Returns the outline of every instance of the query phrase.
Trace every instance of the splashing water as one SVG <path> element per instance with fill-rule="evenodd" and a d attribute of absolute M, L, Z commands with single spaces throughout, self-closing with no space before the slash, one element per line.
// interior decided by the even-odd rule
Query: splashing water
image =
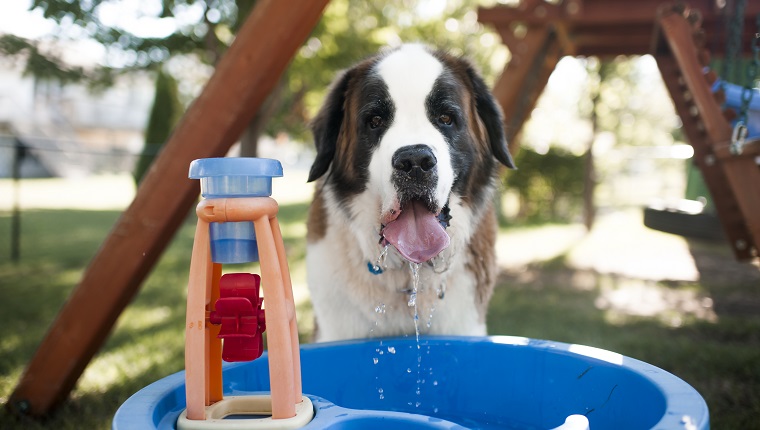
<path fill-rule="evenodd" d="M 384 270 L 387 269 L 386 258 L 388 253 L 389 245 L 386 244 L 383 248 L 374 265 L 368 263 L 370 272 L 377 275 L 383 273 Z"/>
<path fill-rule="evenodd" d="M 431 328 L 433 316 L 435 310 L 435 306 L 431 306 L 430 311 L 426 325 L 426 326 L 428 330 Z"/>
<path fill-rule="evenodd" d="M 417 379 L 416 381 L 417 385 L 415 393 L 419 397 L 421 393 L 420 380 L 421 363 L 420 344 L 419 339 L 420 335 L 419 322 L 419 317 L 417 301 L 417 294 L 420 280 L 419 271 L 421 264 L 409 262 L 409 265 L 412 276 L 412 291 L 407 305 L 414 308 L 414 320 L 417 351 Z M 415 407 L 419 407 L 421 403 L 417 400 Z M 408 369 L 409 374 L 411 369 Z"/>
<path fill-rule="evenodd" d="M 375 318 L 373 326 L 370 329 L 367 337 L 373 337 L 375 330 L 380 324 L 380 319 L 385 316 L 386 310 L 386 306 L 384 303 L 380 303 L 373 309 L 378 317 Z"/>
<path fill-rule="evenodd" d="M 444 280 L 442 280 L 440 285 L 439 286 L 436 291 L 437 292 L 437 296 L 439 299 L 443 299 L 445 297 L 446 287 L 446 281 Z"/>
<path fill-rule="evenodd" d="M 429 264 L 431 264 L 434 272 L 438 274 L 442 274 L 448 270 L 450 266 L 450 262 L 443 256 L 443 253 L 441 253 L 432 259 L 431 259 Z"/>
<path fill-rule="evenodd" d="M 417 312 L 416 306 L 417 306 L 416 301 L 420 278 L 419 271 L 421 264 L 417 263 L 409 262 L 409 266 L 411 271 L 412 277 L 412 291 L 409 298 L 408 303 L 408 307 L 415 307 L 415 316 Z"/>
<path fill-rule="evenodd" d="M 414 317 L 415 331 L 417 343 L 417 349 L 420 350 L 419 341 L 419 337 L 420 333 L 419 326 L 419 319 L 417 301 L 417 296 L 420 278 L 419 274 L 420 264 L 410 262 L 409 266 L 411 270 L 412 278 L 412 291 L 409 298 L 407 305 L 414 308 Z"/>

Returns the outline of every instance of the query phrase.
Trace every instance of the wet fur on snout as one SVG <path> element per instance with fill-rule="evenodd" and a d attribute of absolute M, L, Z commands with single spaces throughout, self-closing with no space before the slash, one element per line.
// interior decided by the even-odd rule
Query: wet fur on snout
<path fill-rule="evenodd" d="M 452 243 L 440 256 L 449 269 L 439 273 L 429 264 L 423 264 L 419 272 L 423 284 L 417 297 L 421 315 L 434 308 L 434 316 L 428 332 L 432 334 L 485 335 L 485 309 L 492 292 L 496 271 L 494 251 L 496 220 L 492 200 L 500 165 L 514 167 L 506 143 L 501 112 L 486 85 L 467 61 L 417 45 L 406 46 L 368 58 L 338 76 L 312 125 L 317 155 L 309 174 L 309 181 L 316 181 L 314 198 L 308 214 L 307 275 L 318 329 L 317 340 L 331 340 L 415 333 L 407 300 L 411 281 L 410 270 L 393 248 L 389 252 L 386 271 L 379 275 L 370 274 L 366 265 L 375 261 L 382 250 L 380 236 L 383 225 L 393 220 L 410 200 L 422 200 L 431 213 L 437 214 L 446 206 L 451 216 L 447 231 Z M 394 170 L 392 159 L 397 150 L 412 145 L 426 145 L 436 159 L 434 171 L 405 176 Z M 381 303 L 386 312 L 381 316 L 373 311 Z M 443 300 L 437 297 L 442 285 L 446 292 Z"/>

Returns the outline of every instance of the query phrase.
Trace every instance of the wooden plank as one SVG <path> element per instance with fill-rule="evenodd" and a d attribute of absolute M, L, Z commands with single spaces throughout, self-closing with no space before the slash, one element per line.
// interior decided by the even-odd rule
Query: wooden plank
<path fill-rule="evenodd" d="M 705 136 L 696 139 L 700 144 L 695 145 L 695 154 L 701 158 L 700 162 L 703 172 L 718 169 L 721 173 L 705 174 L 706 182 L 713 181 L 715 186 L 723 187 L 722 180 L 716 179 L 722 174 L 729 190 L 711 189 L 712 198 L 723 200 L 721 208 L 716 204 L 718 212 L 737 258 L 744 260 L 753 259 L 757 254 L 757 246 L 760 242 L 760 189 L 757 185 L 760 181 L 760 174 L 753 158 L 745 157 L 737 157 L 721 160 L 716 155 L 716 148 L 730 141 L 732 131 L 712 93 L 703 74 L 696 47 L 693 40 L 693 28 L 681 14 L 670 13 L 660 17 L 660 27 L 668 49 L 674 61 L 669 66 L 662 64 L 680 74 L 681 81 L 688 92 L 689 106 L 682 107 L 679 113 L 684 121 L 695 121 L 700 133 Z M 685 96 L 686 92 L 681 90 L 671 91 L 674 100 Z M 669 89 L 674 85 L 670 76 Z M 659 55 L 658 61 L 663 62 Z"/>
<path fill-rule="evenodd" d="M 614 56 L 619 55 L 640 55 L 649 53 L 650 42 L 659 11 L 664 7 L 672 7 L 673 3 L 669 3 L 658 0 L 625 1 L 609 0 L 585 0 L 582 4 L 569 1 L 561 2 L 561 7 L 555 6 L 546 9 L 545 5 L 522 2 L 516 7 L 504 6 L 478 9 L 478 18 L 480 22 L 494 26 L 499 31 L 516 23 L 520 23 L 529 26 L 547 26 L 551 28 L 560 23 L 568 29 L 568 36 L 576 46 L 578 55 Z M 722 41 L 711 47 L 715 56 L 723 55 L 725 45 L 722 34 L 717 34 L 723 19 L 713 0 L 689 0 L 686 4 L 689 8 L 699 11 L 707 39 Z M 756 32 L 755 17 L 760 11 L 760 2 L 748 2 L 745 14 L 745 21 L 742 40 L 751 40 Z M 749 44 L 744 43 L 743 55 L 751 55 Z"/>
<path fill-rule="evenodd" d="M 749 157 L 755 159 L 760 157 L 760 138 L 755 138 L 753 139 L 747 139 L 743 146 L 740 154 L 735 154 L 732 152 L 730 143 L 726 143 L 722 145 L 716 145 L 714 149 L 717 157 L 720 159 L 731 159 L 735 157 Z"/>
<path fill-rule="evenodd" d="M 510 49 L 512 57 L 494 86 L 492 92 L 502 108 L 505 118 L 507 137 L 511 151 L 517 152 L 516 138 L 528 116 L 545 86 L 551 73 L 554 69 L 561 56 L 561 48 L 557 37 L 546 27 L 530 27 L 519 45 L 512 45 Z"/>
<path fill-rule="evenodd" d="M 478 9 L 478 21 L 499 26 L 514 22 L 519 22 L 529 25 L 543 25 L 559 21 L 579 25 L 605 25 L 613 28 L 623 24 L 646 24 L 653 25 L 656 21 L 658 11 L 661 7 L 675 4 L 677 2 L 665 2 L 661 0 L 584 0 L 581 7 L 575 13 L 571 2 L 565 2 L 564 7 L 559 7 L 538 12 L 535 5 L 524 5 L 522 1 L 517 7 L 503 5 L 487 8 L 482 7 Z M 684 3 L 688 8 L 699 10 L 704 20 L 708 21 L 718 18 L 721 13 L 716 9 L 714 0 L 689 0 Z M 745 12 L 745 22 L 753 27 L 754 18 L 760 11 L 760 2 L 748 1 Z"/>
<path fill-rule="evenodd" d="M 187 179 L 189 162 L 197 158 L 223 156 L 240 135 L 278 80 L 292 57 L 316 24 L 328 0 L 260 0 L 200 95 L 190 107 L 143 181 L 133 202 L 120 218 L 85 272 L 82 279 L 52 325 L 9 400 L 8 406 L 15 411 L 36 416 L 45 415 L 66 398 L 86 366 L 105 340 L 117 318 L 138 291 L 142 281 L 155 263 L 198 197 L 198 183 Z"/>
<path fill-rule="evenodd" d="M 738 241 L 746 241 L 750 234 L 746 227 L 742 213 L 734 198 L 730 185 L 725 175 L 716 162 L 704 132 L 704 126 L 700 123 L 699 118 L 692 115 L 694 111 L 690 100 L 686 100 L 685 93 L 687 89 L 681 84 L 682 80 L 678 65 L 672 57 L 667 55 L 657 55 L 656 59 L 665 84 L 672 98 L 677 112 L 682 119 L 683 129 L 685 136 L 694 149 L 693 162 L 700 170 L 715 206 L 726 237 L 730 244 L 734 244 Z M 738 250 L 732 246 L 736 259 L 745 260 L 753 256 L 746 250 Z"/>

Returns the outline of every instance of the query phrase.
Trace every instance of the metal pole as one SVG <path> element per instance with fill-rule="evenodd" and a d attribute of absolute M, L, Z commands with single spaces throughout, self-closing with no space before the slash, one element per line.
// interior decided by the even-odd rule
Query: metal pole
<path fill-rule="evenodd" d="M 20 258 L 20 231 L 21 227 L 20 198 L 20 167 L 25 154 L 25 150 L 23 145 L 17 137 L 14 141 L 14 157 L 12 167 L 12 173 L 14 192 L 14 198 L 12 214 L 11 233 L 11 261 L 17 263 Z"/>

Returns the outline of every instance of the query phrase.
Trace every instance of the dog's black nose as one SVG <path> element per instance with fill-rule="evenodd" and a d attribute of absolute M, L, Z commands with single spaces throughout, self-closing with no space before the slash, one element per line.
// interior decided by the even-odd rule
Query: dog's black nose
<path fill-rule="evenodd" d="M 420 176 L 424 173 L 429 172 L 436 166 L 437 160 L 430 147 L 423 144 L 417 144 L 403 147 L 397 150 L 392 157 L 392 165 L 394 169 L 414 177 Z"/>

